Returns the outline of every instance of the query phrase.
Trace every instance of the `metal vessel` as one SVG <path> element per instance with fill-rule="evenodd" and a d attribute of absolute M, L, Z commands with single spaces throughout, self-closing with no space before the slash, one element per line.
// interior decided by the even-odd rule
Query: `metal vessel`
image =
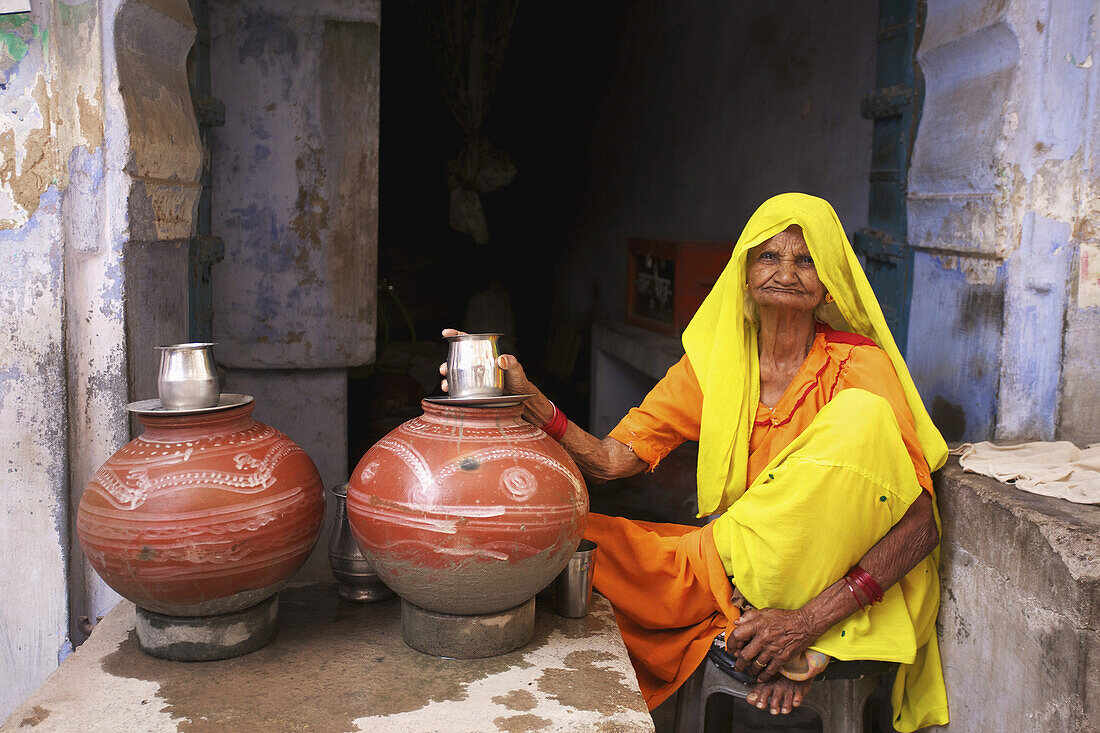
<path fill-rule="evenodd" d="M 499 355 L 498 339 L 503 334 L 493 333 L 483 334 L 464 334 L 448 337 L 449 347 L 447 367 L 448 395 L 453 398 L 490 397 L 500 397 L 503 393 L 503 374 L 497 362 Z"/>
<path fill-rule="evenodd" d="M 379 578 L 370 562 L 363 554 L 355 542 L 349 526 L 346 505 L 347 483 L 332 487 L 330 491 L 336 499 L 336 513 L 334 526 L 329 540 L 329 558 L 331 570 L 339 585 L 339 595 L 347 600 L 360 603 L 379 601 L 393 597 L 394 593 Z"/>
<path fill-rule="evenodd" d="M 166 409 L 194 409 L 218 406 L 220 393 L 217 374 L 212 354 L 213 343 L 185 343 L 157 347 L 161 354 L 157 384 L 162 406 Z"/>

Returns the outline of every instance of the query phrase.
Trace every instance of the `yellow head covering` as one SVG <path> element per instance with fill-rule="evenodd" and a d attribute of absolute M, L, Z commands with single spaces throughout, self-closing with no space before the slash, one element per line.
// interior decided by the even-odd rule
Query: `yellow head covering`
<path fill-rule="evenodd" d="M 759 370 L 756 329 L 745 316 L 744 292 L 747 252 L 793 224 L 800 225 L 819 277 L 831 295 L 851 331 L 872 339 L 888 354 L 900 381 L 916 423 L 916 432 L 931 471 L 939 469 L 945 461 L 948 447 L 927 412 L 886 323 L 874 293 L 831 205 L 821 198 L 799 193 L 778 194 L 761 205 L 746 224 L 727 266 L 683 334 L 683 345 L 703 391 L 703 400 L 697 480 L 700 517 L 724 510 L 746 490 L 749 440 L 759 396 Z"/>

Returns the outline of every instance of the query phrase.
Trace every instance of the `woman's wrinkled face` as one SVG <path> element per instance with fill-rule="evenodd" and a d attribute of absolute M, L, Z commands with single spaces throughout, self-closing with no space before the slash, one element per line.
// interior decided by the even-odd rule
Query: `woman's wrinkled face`
<path fill-rule="evenodd" d="M 800 227 L 793 225 L 749 251 L 747 255 L 747 282 L 749 295 L 760 308 L 775 308 L 802 311 L 811 310 L 822 302 L 826 289 L 820 280 Z"/>

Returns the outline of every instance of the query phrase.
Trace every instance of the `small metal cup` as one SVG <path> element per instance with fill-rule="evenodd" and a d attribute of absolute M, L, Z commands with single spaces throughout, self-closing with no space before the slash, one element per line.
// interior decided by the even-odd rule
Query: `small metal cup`
<path fill-rule="evenodd" d="M 212 355 L 212 343 L 187 343 L 155 347 L 162 352 L 158 375 L 158 394 L 163 408 L 170 410 L 196 409 L 217 406 L 220 398 L 220 389 Z"/>
<path fill-rule="evenodd" d="M 595 542 L 583 539 L 567 565 L 556 578 L 554 590 L 558 615 L 571 618 L 580 618 L 587 615 L 590 607 L 597 547 Z"/>
<path fill-rule="evenodd" d="M 500 355 L 497 341 L 502 334 L 494 333 L 470 334 L 447 337 L 449 348 L 447 368 L 448 395 L 453 398 L 492 397 L 503 395 L 503 372 L 496 361 Z"/>

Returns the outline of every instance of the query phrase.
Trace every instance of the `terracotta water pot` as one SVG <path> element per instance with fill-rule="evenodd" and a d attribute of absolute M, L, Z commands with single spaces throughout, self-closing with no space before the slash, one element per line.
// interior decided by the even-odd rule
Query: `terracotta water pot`
<path fill-rule="evenodd" d="M 423 414 L 399 426 L 374 445 L 360 460 L 348 485 L 347 507 L 353 536 L 383 582 L 406 601 L 431 612 L 460 615 L 483 615 L 511 609 L 530 600 L 564 568 L 580 541 L 588 511 L 588 494 L 578 468 L 560 445 L 541 430 L 520 419 L 521 406 L 470 407 L 423 400 Z"/>
<path fill-rule="evenodd" d="M 324 518 L 324 490 L 315 465 L 302 449 L 280 431 L 252 419 L 253 403 L 187 414 L 138 414 L 145 432 L 119 450 L 99 468 L 83 493 L 77 515 L 77 533 L 88 561 L 111 588 L 143 609 L 175 617 L 209 616 L 247 609 L 273 595 L 304 563 L 318 539 Z"/>

